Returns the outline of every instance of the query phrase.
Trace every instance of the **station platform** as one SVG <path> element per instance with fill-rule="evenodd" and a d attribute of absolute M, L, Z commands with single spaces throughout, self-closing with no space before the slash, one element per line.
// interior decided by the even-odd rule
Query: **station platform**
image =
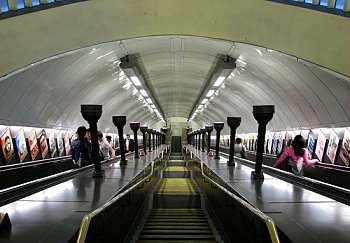
<path fill-rule="evenodd" d="M 12 242 L 31 243 L 37 242 L 46 243 L 56 243 L 68 242 L 78 229 L 83 217 L 106 203 L 112 197 L 125 187 L 129 182 L 139 174 L 157 157 L 165 150 L 165 145 L 158 147 L 154 152 L 147 152 L 147 155 L 138 159 L 134 159 L 132 154 L 125 156 L 129 163 L 120 167 L 118 159 L 111 160 L 103 165 L 104 178 L 92 178 L 94 167 L 90 165 L 91 169 L 85 170 L 74 178 L 29 196 L 23 198 L 15 202 L 0 207 L 0 213 L 8 213 L 12 226 L 11 231 L 0 231 L 0 243 Z"/>
<path fill-rule="evenodd" d="M 263 168 L 264 176 L 264 180 L 255 180 L 251 179 L 251 173 L 254 169 L 241 163 L 241 159 L 235 158 L 236 166 L 227 166 L 228 155 L 220 153 L 220 159 L 216 160 L 212 157 L 207 156 L 206 152 L 202 152 L 187 144 L 186 148 L 190 153 L 210 169 L 210 173 L 222 179 L 230 189 L 234 191 L 251 204 L 270 217 L 281 230 L 294 242 L 334 242 L 341 243 L 350 242 L 350 206 L 339 202 L 294 184 L 289 183 L 285 181 L 272 176 Z"/>

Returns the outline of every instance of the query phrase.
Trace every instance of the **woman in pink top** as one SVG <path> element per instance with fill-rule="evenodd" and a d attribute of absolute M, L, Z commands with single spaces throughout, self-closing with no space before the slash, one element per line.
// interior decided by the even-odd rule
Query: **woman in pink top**
<path fill-rule="evenodd" d="M 303 162 L 307 163 L 308 164 L 315 164 L 319 162 L 317 159 L 313 159 L 309 160 L 308 156 L 308 152 L 305 148 L 306 142 L 303 136 L 299 135 L 297 135 L 294 139 L 292 143 L 292 147 L 287 147 L 281 156 L 272 167 L 276 167 L 280 165 L 288 156 L 293 160 L 289 162 L 289 164 L 292 168 L 292 172 L 295 174 L 300 175 L 302 171 Z"/>

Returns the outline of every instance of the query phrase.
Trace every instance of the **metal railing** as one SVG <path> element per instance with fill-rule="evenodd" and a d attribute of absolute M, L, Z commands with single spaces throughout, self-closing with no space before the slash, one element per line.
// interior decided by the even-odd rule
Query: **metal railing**
<path fill-rule="evenodd" d="M 110 207 L 116 203 L 125 196 L 133 190 L 138 187 L 143 183 L 144 183 L 148 182 L 151 177 L 153 176 L 154 170 L 155 164 L 154 166 L 154 161 L 152 161 L 150 167 L 151 165 L 151 170 L 150 174 L 145 177 L 141 180 L 132 186 L 121 193 L 113 197 L 106 203 L 94 211 L 84 216 L 82 220 L 78 235 L 77 242 L 77 243 L 81 243 L 85 242 L 89 227 L 92 220 L 97 217 Z M 162 159 L 164 155 L 163 150 L 158 157 Z M 146 170 L 147 166 L 146 168 L 143 170 Z"/>
<path fill-rule="evenodd" d="M 258 209 L 254 207 L 225 188 L 206 175 L 205 176 L 204 169 L 204 164 L 201 160 L 201 172 L 203 177 L 209 181 L 215 186 L 224 192 L 224 193 L 232 198 L 255 215 L 264 222 L 268 230 L 270 238 L 272 242 L 273 243 L 278 243 L 280 242 L 276 228 L 275 224 L 273 220 Z"/>

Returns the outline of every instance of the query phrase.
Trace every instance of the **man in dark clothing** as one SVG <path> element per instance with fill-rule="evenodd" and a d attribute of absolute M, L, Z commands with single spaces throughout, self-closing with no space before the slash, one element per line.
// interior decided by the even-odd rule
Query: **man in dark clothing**
<path fill-rule="evenodd" d="M 126 134 L 125 145 L 125 152 L 130 152 L 134 151 L 134 140 L 130 138 L 130 135 L 128 134 Z"/>
<path fill-rule="evenodd" d="M 77 132 L 78 138 L 74 140 L 73 141 L 71 145 L 71 153 L 73 161 L 73 162 L 79 166 L 83 166 L 90 163 L 91 159 L 91 146 L 90 144 L 85 137 L 86 133 L 86 126 L 82 126 L 77 129 Z M 82 156 L 82 160 L 79 161 L 83 164 L 78 164 L 80 156 Z"/>

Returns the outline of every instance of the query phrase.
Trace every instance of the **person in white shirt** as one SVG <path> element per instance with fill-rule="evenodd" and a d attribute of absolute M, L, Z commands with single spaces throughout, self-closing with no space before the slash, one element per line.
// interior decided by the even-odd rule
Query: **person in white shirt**
<path fill-rule="evenodd" d="M 105 160 L 116 157 L 115 156 L 115 152 L 111 145 L 109 144 L 107 140 L 103 138 L 103 133 L 100 131 L 98 131 L 98 139 L 101 153 Z M 110 155 L 111 153 L 111 157 Z"/>

